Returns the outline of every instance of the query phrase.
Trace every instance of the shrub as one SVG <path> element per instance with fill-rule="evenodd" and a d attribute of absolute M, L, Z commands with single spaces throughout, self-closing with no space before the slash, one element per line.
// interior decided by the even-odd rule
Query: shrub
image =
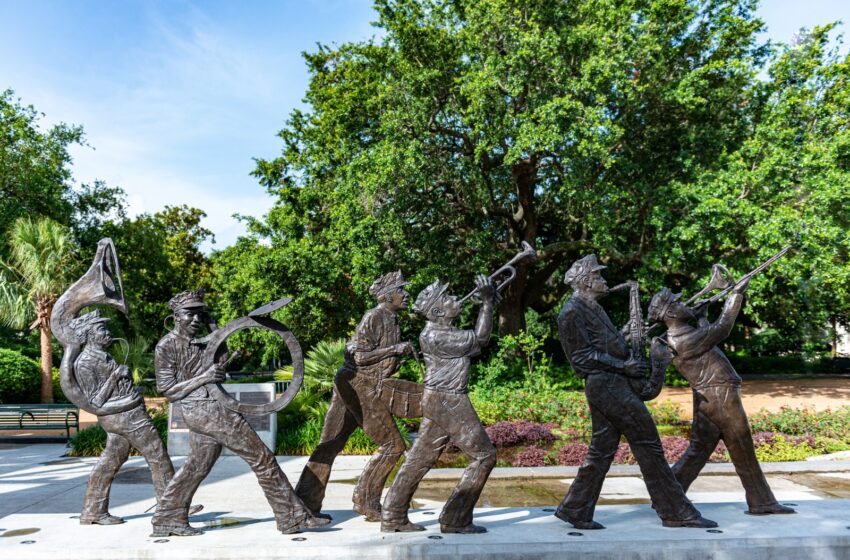
<path fill-rule="evenodd" d="M 589 449 L 587 444 L 579 442 L 575 442 L 565 445 L 560 449 L 558 457 L 558 464 L 564 466 L 580 466 L 583 462 L 587 454 Z"/>
<path fill-rule="evenodd" d="M 515 445 L 527 444 L 548 443 L 555 441 L 556 438 L 549 427 L 538 423 L 530 422 L 526 420 L 521 420 L 513 422 L 500 422 L 484 428 L 494 446 L 498 448 L 507 447 Z"/>
<path fill-rule="evenodd" d="M 590 413 L 583 393 L 567 391 L 552 385 L 535 390 L 513 387 L 499 387 L 491 389 L 475 389 L 470 394 L 473 405 L 479 413 L 483 423 L 490 424 L 500 421 L 526 420 L 546 424 L 556 424 L 566 429 L 571 428 L 582 434 L 590 434 Z"/>
<path fill-rule="evenodd" d="M 323 421 L 315 418 L 310 418 L 300 423 L 293 423 L 278 427 L 276 455 L 308 455 L 312 453 L 320 441 Z M 343 450 L 342 454 L 368 455 L 374 453 L 379 447 L 358 427 L 352 434 Z M 405 424 L 396 419 L 397 425 L 403 437 L 409 442 L 407 429 Z"/>
<path fill-rule="evenodd" d="M 70 404 L 70 402 L 67 398 L 63 392 L 61 388 L 60 376 L 60 372 L 58 369 L 54 368 L 52 372 L 53 398 L 55 403 L 66 404 Z"/>
<path fill-rule="evenodd" d="M 681 404 L 668 400 L 662 402 L 654 401 L 647 403 L 649 411 L 656 425 L 678 425 L 682 423 L 681 416 L 683 412 Z"/>
<path fill-rule="evenodd" d="M 850 442 L 850 406 L 844 405 L 835 410 L 828 409 L 819 412 L 812 408 L 792 408 L 783 406 L 778 412 L 769 412 L 763 409 L 756 413 L 749 416 L 751 428 L 754 433 L 761 432 L 777 432 L 790 435 L 811 435 L 832 438 Z"/>
<path fill-rule="evenodd" d="M 36 403 L 40 402 L 41 371 L 38 362 L 12 350 L 0 349 L 0 404 L 15 404 Z"/>
<path fill-rule="evenodd" d="M 485 428 L 487 434 L 494 446 L 498 448 L 516 445 L 520 440 L 515 424 L 511 422 L 506 422 L 502 421 Z"/>
<path fill-rule="evenodd" d="M 792 439 L 786 439 L 786 437 L 780 434 L 766 433 L 761 433 L 754 436 L 754 441 L 757 442 L 755 450 L 757 459 L 762 462 L 797 461 L 804 460 L 809 457 L 821 454 L 823 450 L 811 448 L 808 439 L 804 438 L 797 443 Z"/>
<path fill-rule="evenodd" d="M 516 431 L 521 442 L 530 444 L 543 443 L 549 443 L 555 441 L 556 437 L 552 432 L 550 428 L 545 425 L 524 420 L 515 422 Z"/>
<path fill-rule="evenodd" d="M 544 466 L 547 453 L 545 450 L 533 445 L 527 448 L 517 455 L 513 463 L 513 466 L 518 467 L 540 467 Z"/>
<path fill-rule="evenodd" d="M 661 438 L 665 459 L 669 463 L 676 463 L 686 452 L 689 446 L 689 439 L 679 436 L 662 436 Z"/>

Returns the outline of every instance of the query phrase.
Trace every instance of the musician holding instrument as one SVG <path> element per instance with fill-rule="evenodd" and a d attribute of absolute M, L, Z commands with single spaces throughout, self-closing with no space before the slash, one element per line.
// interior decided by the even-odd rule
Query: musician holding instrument
<path fill-rule="evenodd" d="M 94 524 L 109 525 L 124 523 L 123 519 L 108 513 L 109 496 L 113 480 L 122 465 L 127 461 L 131 446 L 140 450 L 149 466 L 157 500 L 161 497 L 169 481 L 174 476 L 174 469 L 160 437 L 145 407 L 143 401 L 136 406 L 126 411 L 98 416 L 98 422 L 108 435 L 106 445 L 89 478 L 80 523 L 86 525 Z M 101 316 L 98 309 L 70 321 L 69 326 L 83 348 L 73 364 L 76 378 L 84 394 L 93 405 L 99 407 L 139 395 L 127 366 L 118 364 L 106 350 L 114 340 L 106 326 L 109 319 Z"/>
<path fill-rule="evenodd" d="M 755 454 L 749 423 L 741 399 L 741 379 L 727 358 L 717 345 L 728 337 L 741 308 L 743 298 L 751 276 L 748 275 L 732 287 L 731 292 L 718 318 L 712 324 L 702 312 L 698 314 L 686 304 L 679 301 L 681 294 L 676 294 L 665 288 L 653 296 L 647 313 L 651 321 L 663 321 L 667 327 L 666 339 L 672 354 L 672 362 L 689 383 L 693 391 L 693 422 L 689 447 L 686 452 L 672 469 L 685 492 L 704 466 L 720 440 L 724 441 L 745 491 L 748 513 L 758 515 L 796 513 L 793 509 L 779 504 L 768 485 Z M 698 305 L 698 310 L 707 311 L 708 305 Z"/>
<path fill-rule="evenodd" d="M 275 516 L 278 530 L 285 534 L 325 525 L 329 521 L 313 517 L 295 493 L 272 453 L 241 414 L 223 406 L 211 393 L 207 386 L 222 382 L 225 377 L 224 366 L 220 362 L 205 367 L 203 344 L 196 344 L 195 337 L 208 320 L 201 291 L 185 291 L 174 296 L 168 304 L 174 315 L 174 329 L 161 339 L 155 348 L 155 370 L 158 390 L 172 402 L 180 402 L 185 423 L 189 429 L 190 451 L 186 461 L 165 489 L 152 520 L 154 537 L 189 536 L 203 533 L 188 524 L 189 505 L 194 494 L 217 460 L 224 446 L 246 461 L 254 472 Z"/>
<path fill-rule="evenodd" d="M 559 314 L 558 323 L 560 337 L 565 353 L 577 375 L 585 380 L 585 391 L 591 415 L 592 437 L 587 456 L 569 490 L 554 515 L 580 529 L 604 529 L 603 525 L 592 519 L 604 480 L 618 447 L 621 435 L 625 436 L 638 463 L 654 507 L 665 527 L 713 528 L 718 524 L 704 518 L 686 497 L 665 459 L 657 429 L 645 404 L 633 386 L 630 380 L 645 378 L 648 366 L 643 356 L 632 356 L 622 332 L 614 326 L 598 301 L 610 291 L 600 271 L 607 267 L 599 264 L 595 255 L 591 254 L 576 261 L 565 274 L 564 281 L 572 287 L 573 294 Z"/>
<path fill-rule="evenodd" d="M 365 313 L 346 347 L 344 362 L 336 374 L 331 404 L 325 416 L 320 442 L 310 457 L 299 479 L 296 492 L 313 514 L 328 519 L 329 515 L 320 512 L 333 463 L 358 425 L 379 447 L 365 467 L 355 488 L 353 497 L 354 511 L 365 516 L 367 521 L 378 522 L 381 518 L 381 495 L 387 478 L 406 449 L 406 443 L 394 421 L 392 408 L 383 386 L 406 384 L 414 402 L 412 407 L 418 412 L 421 389 L 417 384 L 391 378 L 399 370 L 399 356 L 413 354 L 413 347 L 407 342 L 402 342 L 397 313 L 408 305 L 409 294 L 404 288 L 407 284 L 400 270 L 385 274 L 374 281 L 368 291 L 379 304 Z"/>
<path fill-rule="evenodd" d="M 469 457 L 470 462 L 445 505 L 439 519 L 442 533 L 473 534 L 486 532 L 485 528 L 473 524 L 473 509 L 496 461 L 496 452 L 467 395 L 471 357 L 478 355 L 489 339 L 493 323 L 493 310 L 497 295 L 496 286 L 490 278 L 480 275 L 476 279 L 476 291 L 482 302 L 474 330 L 462 330 L 452 325 L 462 309 L 461 300 L 446 293 L 447 285 L 435 282 L 421 291 L 416 300 L 413 310 L 425 316 L 427 323 L 420 336 L 420 343 L 426 366 L 422 404 L 423 420 L 416 440 L 397 475 L 384 501 L 381 530 L 385 532 L 424 531 L 423 526 L 410 522 L 407 513 L 413 495 L 423 477 L 433 466 L 450 441 Z"/>

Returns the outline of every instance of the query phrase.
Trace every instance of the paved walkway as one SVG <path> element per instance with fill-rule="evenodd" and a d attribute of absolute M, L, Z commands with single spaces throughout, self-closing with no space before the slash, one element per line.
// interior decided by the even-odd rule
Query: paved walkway
<path fill-rule="evenodd" d="M 426 533 L 386 535 L 351 512 L 351 493 L 367 457 L 341 455 L 335 465 L 325 504 L 335 521 L 329 529 L 292 536 L 280 535 L 256 480 L 245 463 L 236 457 L 222 457 L 196 495 L 196 502 L 205 504 L 205 510 L 191 521 L 209 532 L 195 538 L 171 538 L 164 542 L 149 538 L 151 510 L 154 504 L 149 471 L 141 457 L 131 457 L 113 484 L 111 512 L 124 517 L 128 523 L 115 527 L 80 526 L 77 520 L 90 470 L 96 459 L 62 457 L 63 445 L 45 445 L 0 445 L 0 558 L 18 559 L 33 558 L 246 558 L 257 559 L 287 557 L 430 558 L 475 557 L 524 558 L 694 558 L 736 559 L 717 551 L 719 539 L 729 540 L 729 550 L 763 538 L 797 556 L 763 556 L 747 553 L 748 560 L 763 558 L 806 558 L 809 552 L 797 550 L 802 541 L 811 546 L 821 538 L 831 554 L 840 545 L 841 554 L 816 558 L 843 558 L 850 554 L 850 533 L 846 528 L 850 508 L 850 490 L 850 461 L 765 464 L 769 481 L 780 501 L 797 504 L 797 516 L 755 517 L 744 515 L 743 490 L 730 465 L 710 465 L 707 473 L 696 481 L 689 495 L 705 515 L 720 522 L 723 533 L 663 528 L 651 509 L 636 466 L 615 466 L 604 485 L 601 503 L 596 517 L 611 530 L 578 533 L 552 516 L 550 511 L 564 494 L 577 470 L 573 467 L 551 467 L 535 469 L 496 469 L 476 512 L 476 520 L 491 530 L 486 536 L 440 535 L 436 521 L 443 501 L 461 473 L 456 469 L 432 470 L 415 498 L 413 520 L 427 524 Z M 536 506 L 508 507 L 498 499 L 516 500 L 516 494 L 498 495 L 487 490 L 501 486 L 534 488 L 537 483 L 550 494 L 536 494 Z M 295 482 L 306 459 L 302 456 L 277 458 L 291 482 Z M 704 555 L 694 556 L 681 548 L 687 541 Z"/>

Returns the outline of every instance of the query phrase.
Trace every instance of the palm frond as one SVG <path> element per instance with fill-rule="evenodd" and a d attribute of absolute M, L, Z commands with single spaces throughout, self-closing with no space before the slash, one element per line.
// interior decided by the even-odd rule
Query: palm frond
<path fill-rule="evenodd" d="M 34 310 L 27 292 L 12 269 L 0 262 L 0 323 L 14 329 L 23 329 L 27 327 L 35 316 Z"/>

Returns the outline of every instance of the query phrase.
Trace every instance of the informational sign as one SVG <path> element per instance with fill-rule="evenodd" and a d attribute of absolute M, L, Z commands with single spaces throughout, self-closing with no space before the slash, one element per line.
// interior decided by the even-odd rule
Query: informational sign
<path fill-rule="evenodd" d="M 170 404 L 168 431 L 168 451 L 170 456 L 178 456 L 187 455 L 189 451 L 189 430 L 183 418 L 181 402 Z M 238 401 L 258 404 L 270 402 L 275 399 L 275 382 L 267 383 L 245 383 L 225 384 L 221 386 Z M 263 415 L 244 415 L 245 419 L 253 429 L 257 432 L 264 444 L 274 452 L 276 448 L 276 433 L 277 425 L 275 413 Z M 227 455 L 234 454 L 225 447 L 222 454 Z"/>

